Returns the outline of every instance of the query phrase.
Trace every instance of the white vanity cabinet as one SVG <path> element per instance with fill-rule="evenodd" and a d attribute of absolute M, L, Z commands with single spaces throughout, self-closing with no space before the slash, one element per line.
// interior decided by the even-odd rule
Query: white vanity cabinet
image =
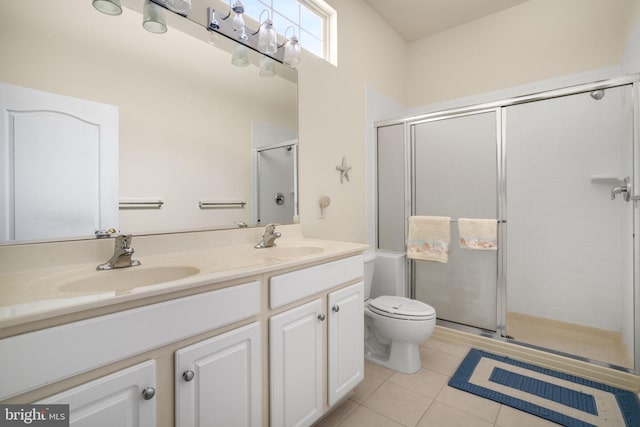
<path fill-rule="evenodd" d="M 248 325 L 197 343 L 179 350 L 175 353 L 175 377 L 176 427 L 211 426 L 257 427 L 261 425 L 262 417 L 262 373 L 261 330 L 259 321 Z"/>
<path fill-rule="evenodd" d="M 309 425 L 320 417 L 323 411 L 322 381 L 323 363 L 323 322 L 325 318 L 322 301 L 319 299 L 271 317 L 269 322 L 270 336 L 270 371 L 271 425 L 284 427 Z"/>
<path fill-rule="evenodd" d="M 364 365 L 364 339 L 363 282 L 346 285 L 363 278 L 363 256 L 354 256 L 280 275 L 270 277 L 270 309 L 276 309 L 301 299 L 317 296 L 317 298 L 274 315 L 269 318 L 271 426 L 308 426 L 322 416 L 326 408 L 332 406 L 349 393 L 363 379 Z M 323 338 L 326 331 L 327 338 L 326 347 Z"/>
<path fill-rule="evenodd" d="M 40 401 L 36 404 L 69 404 L 69 424 L 73 427 L 156 427 L 156 365 L 153 359 L 73 388 Z"/>
<path fill-rule="evenodd" d="M 360 282 L 328 294 L 328 405 L 332 406 L 349 393 L 364 377 L 364 359 L 363 355 L 364 347 L 364 283 Z"/>

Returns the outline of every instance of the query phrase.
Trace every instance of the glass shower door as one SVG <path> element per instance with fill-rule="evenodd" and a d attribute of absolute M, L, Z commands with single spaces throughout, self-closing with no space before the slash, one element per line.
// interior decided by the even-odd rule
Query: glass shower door
<path fill-rule="evenodd" d="M 413 173 L 413 215 L 446 216 L 451 217 L 451 239 L 448 263 L 413 261 L 413 280 L 416 298 L 434 307 L 439 319 L 493 331 L 497 330 L 498 296 L 498 251 L 492 251 L 463 249 L 459 247 L 457 218 L 498 219 L 498 171 L 499 123 L 497 110 L 436 119 L 412 125 Z"/>
<path fill-rule="evenodd" d="M 634 341 L 633 272 L 633 202 L 624 198 L 625 179 L 633 180 L 633 97 L 630 85 L 506 107 L 505 117 L 508 241 L 506 282 L 507 290 L 507 333 L 518 341 L 621 366 L 632 367 Z"/>

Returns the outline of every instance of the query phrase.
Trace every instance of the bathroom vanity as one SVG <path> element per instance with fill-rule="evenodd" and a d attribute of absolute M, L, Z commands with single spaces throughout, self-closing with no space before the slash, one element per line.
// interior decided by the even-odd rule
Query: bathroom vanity
<path fill-rule="evenodd" d="M 109 271 L 94 271 L 114 241 L 86 241 L 0 247 L 0 360 L 0 400 L 4 403 L 69 403 L 73 421 L 78 425 L 105 426 L 184 426 L 203 425 L 282 426 L 311 424 L 344 398 L 363 379 L 363 244 L 304 239 L 298 225 L 280 227 L 283 236 L 273 248 L 253 249 L 263 229 L 251 229 L 136 237 L 133 242 L 141 266 Z M 77 254 L 80 264 L 62 266 L 56 259 L 61 252 Z M 24 260 L 30 255 L 41 257 L 40 269 L 30 268 Z"/>

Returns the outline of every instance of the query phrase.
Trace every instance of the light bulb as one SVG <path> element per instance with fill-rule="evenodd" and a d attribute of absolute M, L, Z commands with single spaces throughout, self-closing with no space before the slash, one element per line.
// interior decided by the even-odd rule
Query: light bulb
<path fill-rule="evenodd" d="M 240 0 L 238 0 L 233 4 L 232 9 L 235 13 L 236 14 L 233 21 L 233 28 L 238 31 L 245 26 L 245 23 L 243 17 L 244 9 L 243 5 Z"/>
<path fill-rule="evenodd" d="M 245 26 L 245 24 L 242 14 L 236 14 L 236 15 L 233 20 L 233 27 L 235 30 L 239 30 Z"/>

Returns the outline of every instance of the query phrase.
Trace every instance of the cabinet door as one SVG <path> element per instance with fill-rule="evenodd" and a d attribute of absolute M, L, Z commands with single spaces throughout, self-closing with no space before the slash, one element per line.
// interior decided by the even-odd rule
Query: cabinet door
<path fill-rule="evenodd" d="M 323 409 L 322 389 L 323 385 L 323 350 L 322 337 L 324 314 L 321 300 L 316 300 L 274 316 L 270 318 L 270 374 L 271 396 L 271 425 L 280 427 L 307 426 L 320 417 Z"/>
<path fill-rule="evenodd" d="M 156 365 L 154 359 L 106 376 L 37 402 L 39 404 L 69 404 L 70 414 L 70 427 L 152 427 L 156 425 L 156 401 L 154 397 L 156 384 Z"/>
<path fill-rule="evenodd" d="M 262 385 L 260 324 L 257 322 L 178 350 L 175 354 L 176 412 L 176 427 L 206 426 L 235 427 L 245 426 L 256 427 L 261 425 L 261 391 Z"/>
<path fill-rule="evenodd" d="M 364 302 L 363 281 L 329 294 L 328 299 L 328 357 L 329 363 L 328 368 L 329 372 L 328 399 L 330 407 L 354 388 L 364 378 Z"/>

